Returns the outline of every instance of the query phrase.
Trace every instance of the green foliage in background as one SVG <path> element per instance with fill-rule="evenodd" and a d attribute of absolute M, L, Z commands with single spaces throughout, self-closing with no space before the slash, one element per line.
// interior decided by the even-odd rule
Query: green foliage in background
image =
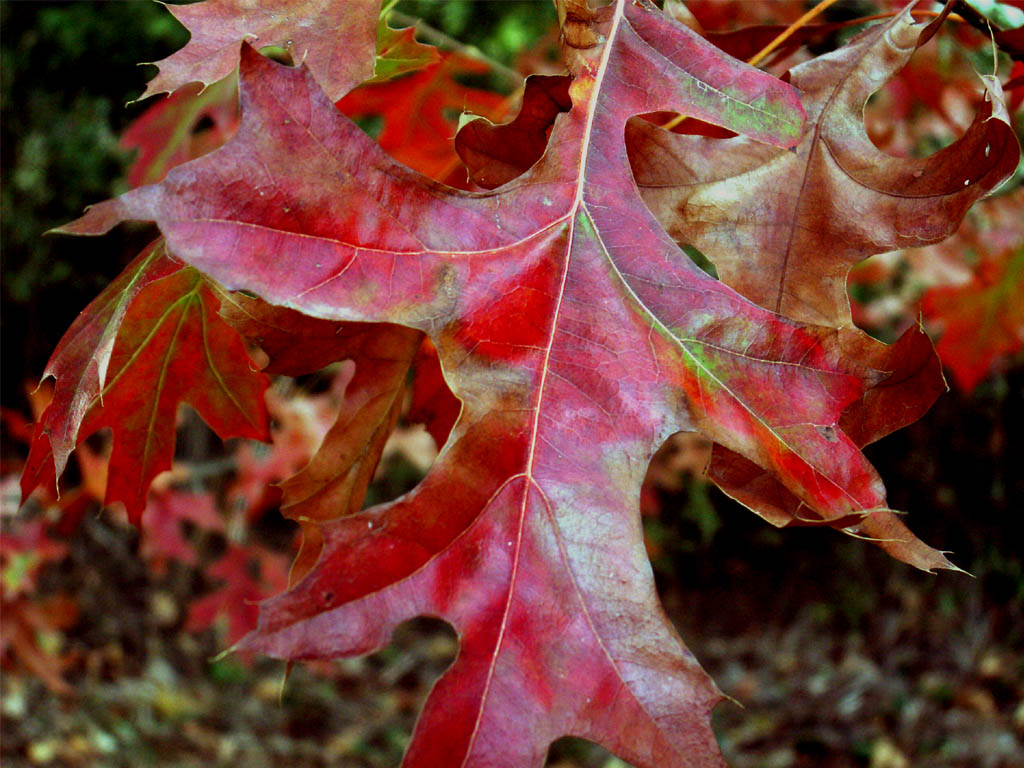
<path fill-rule="evenodd" d="M 421 19 L 432 27 L 455 39 L 478 48 L 487 57 L 507 65 L 514 65 L 515 57 L 523 51 L 532 49 L 535 43 L 557 23 L 554 4 L 546 0 L 507 0 L 502 2 L 465 0 L 450 0 L 444 3 L 433 0 L 406 0 L 396 5 L 396 10 L 409 16 Z"/>

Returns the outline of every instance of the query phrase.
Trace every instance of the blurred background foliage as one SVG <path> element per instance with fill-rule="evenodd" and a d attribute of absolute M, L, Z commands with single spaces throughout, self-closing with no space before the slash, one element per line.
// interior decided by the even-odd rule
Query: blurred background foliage
<path fill-rule="evenodd" d="M 975 576 L 918 574 L 866 543 L 817 529 L 775 530 L 698 478 L 701 446 L 671 442 L 654 462 L 645 505 L 645 527 L 661 596 L 687 643 L 724 690 L 747 706 L 721 705 L 715 721 L 726 756 L 734 766 L 860 766 L 902 768 L 912 765 L 1006 768 L 1024 763 L 1024 534 L 1024 367 L 1019 356 L 969 393 L 947 393 L 924 419 L 866 450 L 913 530 Z M 42 594 L 74 593 L 82 619 L 53 641 L 78 658 L 71 697 L 57 696 L 31 675 L 6 673 L 3 680 L 4 762 L 10 765 L 125 765 L 376 766 L 397 765 L 423 697 L 456 652 L 455 634 L 440 622 L 418 621 L 403 625 L 390 648 L 364 659 L 297 667 L 282 690 L 282 665 L 272 661 L 214 657 L 226 644 L 217 629 L 186 633 L 183 606 L 213 584 L 200 570 L 175 563 L 156 576 L 139 560 L 140 534 L 93 509 L 67 544 L 67 557 L 38 573 Z M 28 415 L 24 383 L 36 381 L 58 340 L 76 315 L 153 236 L 147 226 L 122 227 L 102 239 L 43 237 L 45 230 L 75 218 L 85 206 L 123 191 L 130 156 L 117 147 L 120 132 L 150 104 L 132 104 L 154 70 L 136 63 L 164 58 L 187 41 L 187 33 L 159 4 L 143 2 L 6 2 L 0 5 L 2 72 L 3 405 Z M 417 1 L 401 2 L 396 9 L 508 66 L 535 69 L 550 59 L 554 13 L 551 2 Z M 553 747 L 550 765 L 612 768 L 623 765 L 595 746 L 568 739 Z M 423 476 L 413 463 L 392 457 L 370 494 L 376 500 L 401 493 Z M 254 536 L 286 551 L 292 531 L 276 512 L 254 524 Z M 223 555 L 226 539 L 212 535 L 196 543 L 204 563 Z M 865 15 L 873 6 L 859 2 L 841 12 Z M 4 437 L 4 459 L 21 450 Z M 542 50 L 524 65 L 522 51 Z M 4 524 L 12 512 L 5 496 Z"/>

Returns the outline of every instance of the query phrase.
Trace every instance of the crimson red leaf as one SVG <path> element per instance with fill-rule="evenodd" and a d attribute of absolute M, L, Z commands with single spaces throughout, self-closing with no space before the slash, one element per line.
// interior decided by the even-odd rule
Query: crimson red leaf
<path fill-rule="evenodd" d="M 53 397 L 37 424 L 34 437 L 30 461 L 22 480 L 23 498 L 42 481 L 36 475 L 46 471 L 43 460 L 51 448 L 57 476 L 63 472 L 69 455 L 79 441 L 79 429 L 84 417 L 105 386 L 110 358 L 126 312 L 141 290 L 154 281 L 180 270 L 185 266 L 169 255 L 162 240 L 157 240 L 145 249 L 77 318 L 62 338 L 44 370 L 43 379 L 53 376 L 56 380 Z"/>
<path fill-rule="evenodd" d="M 137 524 L 145 507 L 148 487 L 157 473 L 170 468 L 173 456 L 176 414 L 180 402 L 190 403 L 221 437 L 269 438 L 264 396 L 268 378 L 255 371 L 238 335 L 217 316 L 217 300 L 202 274 L 169 258 L 161 242 L 147 250 L 139 262 L 85 310 L 58 348 L 52 372 L 59 377 L 54 399 L 43 415 L 34 437 L 22 483 L 23 497 L 65 465 L 67 449 L 106 426 L 114 431 L 105 503 L 124 502 L 130 519 Z M 82 397 L 76 394 L 69 409 L 59 397 L 63 377 L 88 384 Z M 89 348 L 97 349 L 96 359 L 88 358 Z M 150 279 L 161 271 L 170 272 L 157 279 Z"/>
<path fill-rule="evenodd" d="M 189 605 L 185 626 L 185 631 L 198 632 L 213 626 L 218 619 L 222 617 L 227 621 L 227 642 L 233 643 L 256 625 L 259 602 L 269 595 L 281 590 L 286 584 L 286 561 L 284 556 L 256 546 L 245 547 L 232 543 L 225 554 L 207 569 L 207 575 L 224 583 L 212 592 Z"/>
<path fill-rule="evenodd" d="M 661 110 L 677 111 L 786 148 L 799 142 L 803 115 L 792 87 L 731 59 L 645 2 L 621 2 L 595 12 L 579 1 L 560 4 L 573 108 L 556 118 L 545 153 L 526 174 L 488 194 L 461 193 L 428 180 L 391 160 L 335 108 L 307 71 L 283 69 L 245 47 L 242 59 L 243 125 L 225 148 L 170 173 L 165 181 L 95 207 L 65 231 L 98 234 L 124 219 L 155 219 L 177 253 L 228 286 L 327 320 L 395 322 L 429 333 L 463 411 L 432 471 L 414 491 L 395 502 L 322 524 L 323 552 L 307 576 L 261 611 L 260 626 L 239 647 L 297 659 L 366 653 L 383 645 L 398 622 L 422 614 L 443 617 L 460 633 L 460 655 L 429 697 L 406 756 L 406 765 L 542 765 L 550 742 L 566 733 L 597 741 L 638 766 L 722 765 L 706 715 L 720 697 L 660 611 L 638 519 L 640 488 L 650 457 L 671 432 L 696 429 L 771 473 L 823 520 L 861 519 L 886 506 L 881 481 L 840 426 L 842 416 L 885 376 L 844 355 L 843 336 L 833 328 L 812 328 L 754 305 L 692 264 L 649 213 L 633 184 L 623 137 L 629 117 Z"/>
<path fill-rule="evenodd" d="M 956 382 L 963 391 L 970 392 L 989 372 L 997 357 L 1013 354 L 1024 346 L 1024 246 L 999 254 L 1003 257 L 987 260 L 970 283 L 957 287 L 934 288 L 923 296 L 922 309 L 926 317 L 939 320 L 944 326 L 937 350 L 942 359 L 951 369 Z"/>
<path fill-rule="evenodd" d="M 140 151 L 128 173 L 129 183 L 134 187 L 162 180 L 170 168 L 200 156 L 223 144 L 236 131 L 238 118 L 237 78 L 229 76 L 206 88 L 197 83 L 187 85 L 154 104 L 127 128 L 120 142 L 122 147 Z M 197 129 L 205 119 L 213 124 L 204 130 Z"/>
<path fill-rule="evenodd" d="M 838 269 L 830 258 L 819 258 L 813 233 L 799 232 L 797 218 L 788 224 L 790 196 L 768 196 L 763 193 L 767 183 L 747 185 L 745 175 L 729 178 L 728 195 L 723 193 L 724 182 L 709 199 L 713 215 L 696 206 L 688 206 L 688 196 L 700 183 L 690 165 L 704 162 L 692 150 L 711 152 L 716 146 L 732 148 L 718 152 L 730 162 L 743 160 L 745 153 L 778 153 L 748 141 L 709 143 L 707 139 L 674 139 L 644 120 L 632 119 L 626 128 L 631 158 L 645 195 L 653 199 L 666 227 L 679 236 L 702 237 L 702 245 L 766 242 L 769 265 L 783 260 L 771 250 L 781 242 L 775 230 L 794 228 L 798 234 L 786 243 L 800 263 L 799 286 L 819 291 L 821 276 Z M 946 388 L 930 339 L 921 328 L 910 329 L 893 348 L 880 344 L 850 325 L 848 309 L 835 311 L 836 338 L 846 356 L 879 373 L 858 400 L 850 401 L 839 424 L 859 448 L 919 418 Z M 475 182 L 489 188 L 508 182 L 540 157 L 553 119 L 568 107 L 563 102 L 564 78 L 533 78 L 528 81 L 521 114 L 509 125 L 492 126 L 480 120 L 469 124 L 457 137 L 456 146 Z M 854 533 L 862 533 L 850 517 L 820 516 L 784 487 L 774 473 L 718 444 L 715 448 L 708 476 L 729 494 L 775 525 L 824 523 Z M 810 176 L 808 197 L 819 186 L 815 199 L 818 208 L 845 193 L 839 184 L 822 184 L 804 164 L 788 160 L 776 160 L 763 169 L 754 164 L 755 172 L 771 176 L 777 188 L 791 187 Z M 773 271 L 757 272 L 743 249 L 733 252 L 718 246 L 709 254 L 730 264 L 730 258 L 742 259 L 745 269 L 727 268 L 724 279 L 762 301 L 778 284 L 779 275 Z M 894 555 L 924 569 L 951 566 L 942 554 L 921 543 L 906 530 L 904 538 L 896 542 L 891 535 L 882 545 Z M 858 45 L 833 58 L 858 63 L 879 53 L 883 45 L 868 49 Z M 882 506 L 866 518 L 893 530 L 901 526 Z M 765 220 L 754 213 L 765 206 L 778 210 Z M 711 135 L 709 131 L 682 130 L 688 120 L 677 129 L 679 133 Z M 705 170 L 715 173 L 727 166 L 724 159 L 720 166 L 707 165 Z M 820 302 L 828 307 L 837 297 L 824 295 Z M 678 157 L 670 149 L 677 145 L 681 153 Z M 733 234 L 748 231 L 744 239 Z"/>
<path fill-rule="evenodd" d="M 370 82 L 351 92 L 337 103 L 338 108 L 347 115 L 354 118 L 376 115 L 383 119 L 383 128 L 377 141 L 392 157 L 430 177 L 456 185 L 461 181 L 458 176 L 459 160 L 452 148 L 452 139 L 456 131 L 458 115 L 464 111 L 497 119 L 504 116 L 505 99 L 496 93 L 466 86 L 456 80 L 455 75 L 486 74 L 490 68 L 483 62 L 458 53 L 443 52 L 438 61 L 415 73 L 386 82 Z"/>
<path fill-rule="evenodd" d="M 243 127 L 225 150 L 189 166 L 189 179 L 173 171 L 167 182 L 93 209 L 85 221 L 112 223 L 115 216 L 153 216 L 202 267 L 275 301 L 337 319 L 401 320 L 431 331 L 465 412 L 431 475 L 403 502 L 324 525 L 325 551 L 310 574 L 264 616 L 261 630 L 245 645 L 294 658 L 363 652 L 381 644 L 397 621 L 424 611 L 448 617 L 463 633 L 462 653 L 427 705 L 407 760 L 434 765 L 441 755 L 480 760 L 498 744 L 525 765 L 540 762 L 551 740 L 567 732 L 593 738 L 639 764 L 681 764 L 684 754 L 717 765 L 705 714 L 718 696 L 658 610 L 636 515 L 646 461 L 669 432 L 694 424 L 778 467 L 817 504 L 841 513 L 876 506 L 877 481 L 870 469 L 847 490 L 832 490 L 779 439 L 781 412 L 764 388 L 780 369 L 771 360 L 791 360 L 785 385 L 807 392 L 783 418 L 831 424 L 862 387 L 813 337 L 749 304 L 692 267 L 648 216 L 638 198 L 616 192 L 629 179 L 621 131 L 630 114 L 676 108 L 769 138 L 782 130 L 792 142 L 800 113 L 789 87 L 759 73 L 707 56 L 711 48 L 645 7 L 620 5 L 600 33 L 613 43 L 578 52 L 575 108 L 556 124 L 551 151 L 520 185 L 486 198 L 445 191 L 396 166 L 335 113 L 303 72 L 281 70 L 248 52 L 244 58 Z M 246 194 L 245 221 L 217 210 L 228 201 L 199 202 L 202 165 L 207 159 L 258 185 Z M 725 116 L 718 97 L 703 98 L 691 73 L 678 70 L 679 79 L 625 86 L 663 60 L 646 38 L 683 60 L 710 64 L 701 75 L 730 93 Z M 268 126 L 308 159 L 281 165 Z M 294 253 L 286 265 L 261 253 Z M 296 113 L 299 102 L 318 105 L 314 112 Z M 302 184 L 283 181 L 301 167 Z M 805 444 L 822 439 L 813 431 L 802 434 Z M 557 684 L 571 673 L 577 686 Z"/>
<path fill-rule="evenodd" d="M 410 367 L 424 335 L 415 329 L 387 324 L 340 323 L 313 318 L 239 294 L 226 297 L 223 310 L 231 324 L 245 336 L 259 344 L 270 358 L 264 370 L 294 376 L 313 372 L 335 361 L 353 360 L 355 370 L 347 382 L 335 421 L 323 439 L 322 445 L 305 467 L 281 484 L 283 495 L 282 514 L 301 523 L 304 542 L 292 570 L 293 581 L 306 574 L 319 555 L 322 541 L 319 523 L 359 512 L 383 449 L 400 413 Z"/>
<path fill-rule="evenodd" d="M 259 47 L 276 46 L 286 48 L 295 61 L 306 63 L 326 91 L 336 99 L 373 74 L 373 53 L 376 47 L 380 0 L 286 0 L 266 4 L 243 0 L 207 0 L 190 5 L 168 5 L 168 10 L 191 32 L 191 40 L 180 50 L 157 63 L 160 72 L 149 83 L 141 99 L 163 92 L 172 92 L 192 82 L 210 85 L 228 76 L 237 67 L 239 40 L 249 40 Z"/>

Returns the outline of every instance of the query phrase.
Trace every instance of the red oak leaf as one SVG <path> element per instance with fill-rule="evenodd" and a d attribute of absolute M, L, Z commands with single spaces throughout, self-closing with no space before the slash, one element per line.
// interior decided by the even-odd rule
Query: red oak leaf
<path fill-rule="evenodd" d="M 458 186 L 465 186 L 465 173 L 460 173 L 461 163 L 452 146 L 460 113 L 468 112 L 496 119 L 503 117 L 507 107 L 504 97 L 492 92 L 466 86 L 454 80 L 456 74 L 486 74 L 490 69 L 488 64 L 458 53 L 443 52 L 439 61 L 413 74 L 382 83 L 368 83 L 350 93 L 337 103 L 338 108 L 347 115 L 354 118 L 377 115 L 383 119 L 383 127 L 377 142 L 397 160 L 430 177 Z"/>
<path fill-rule="evenodd" d="M 151 494 L 145 514 L 142 518 L 142 538 L 140 546 L 141 554 L 157 572 L 162 572 L 169 560 L 195 565 L 197 561 L 195 549 L 183 534 L 182 526 L 186 521 L 208 531 L 224 531 L 224 523 L 211 494 L 207 492 L 193 492 L 170 489 Z"/>
<path fill-rule="evenodd" d="M 227 552 L 206 570 L 210 577 L 223 582 L 223 586 L 196 600 L 189 606 L 184 629 L 189 632 L 198 632 L 213 626 L 221 617 L 227 622 L 227 642 L 232 644 L 256 626 L 260 601 L 284 588 L 287 583 L 287 560 L 283 555 L 255 546 L 244 547 L 236 544 L 230 544 Z"/>
<path fill-rule="evenodd" d="M 341 391 L 334 418 L 316 452 L 280 486 L 283 496 L 282 513 L 302 525 L 303 543 L 292 569 L 293 581 L 306 574 L 318 557 L 323 543 L 319 523 L 359 512 L 385 444 L 399 416 L 414 355 L 420 347 L 424 335 L 415 329 L 385 324 L 342 323 L 316 319 L 239 294 L 225 297 L 223 312 L 235 329 L 260 346 L 269 359 L 265 371 L 293 376 L 314 372 L 339 359 L 352 362 L 344 377 L 338 375 Z"/>
<path fill-rule="evenodd" d="M 411 404 L 407 416 L 408 421 L 415 423 L 423 423 L 439 450 L 444 447 L 461 409 L 461 403 L 452 393 L 444 378 L 437 351 L 430 339 L 425 338 L 414 363 L 414 375 Z"/>
<path fill-rule="evenodd" d="M 811 327 L 758 306 L 694 266 L 653 217 L 633 184 L 624 137 L 629 118 L 657 111 L 678 112 L 784 148 L 800 144 L 803 115 L 795 89 L 729 58 L 647 2 L 622 0 L 593 13 L 583 2 L 560 3 L 572 108 L 555 118 L 544 155 L 522 176 L 488 194 L 459 192 L 424 178 L 393 161 L 335 109 L 307 69 L 285 69 L 242 47 L 242 126 L 225 148 L 169 173 L 166 180 L 94 207 L 64 231 L 97 234 L 126 219 L 156 220 L 175 253 L 227 286 L 328 321 L 394 322 L 429 333 L 462 412 L 430 474 L 413 492 L 394 502 L 321 524 L 321 555 L 304 579 L 262 608 L 259 627 L 239 646 L 295 660 L 358 654 L 380 648 L 400 621 L 422 614 L 443 617 L 460 632 L 460 653 L 425 705 L 405 759 L 407 766 L 507 764 L 541 766 L 551 741 L 567 733 L 596 741 L 638 766 L 722 765 L 707 715 L 721 696 L 682 644 L 658 605 L 638 517 L 642 479 L 654 450 L 675 431 L 696 430 L 766 471 L 822 521 L 859 520 L 885 508 L 884 487 L 862 455 L 841 419 L 879 392 L 882 374 L 845 355 L 844 334 L 831 327 Z"/>
<path fill-rule="evenodd" d="M 719 763 L 705 715 L 719 695 L 682 647 L 656 602 L 637 517 L 641 481 L 650 455 L 671 431 L 695 425 L 774 464 L 817 505 L 841 514 L 878 505 L 879 483 L 869 467 L 845 489 L 824 483 L 826 456 L 807 461 L 787 445 L 822 441 L 817 432 L 792 428 L 793 420 L 831 424 L 862 387 L 813 336 L 743 300 L 690 265 L 629 190 L 622 130 L 629 115 L 673 108 L 783 143 L 795 141 L 802 117 L 795 95 L 785 84 L 719 57 L 710 46 L 647 7 L 626 3 L 603 18 L 573 19 L 574 106 L 551 134 L 551 151 L 521 184 L 482 198 L 438 188 L 390 161 L 331 106 L 305 72 L 284 70 L 247 51 L 244 57 L 243 124 L 234 142 L 187 167 L 190 181 L 173 171 L 166 182 L 92 209 L 80 228 L 102 229 L 122 217 L 153 217 L 203 267 L 271 300 L 332 319 L 399 320 L 431 332 L 464 412 L 431 475 L 405 501 L 324 524 L 325 550 L 309 575 L 263 616 L 261 629 L 244 646 L 295 658 L 363 652 L 381 644 L 397 621 L 424 611 L 445 616 L 463 632 L 462 653 L 427 705 L 407 761 L 433 766 L 439 759 L 480 761 L 497 748 L 526 765 L 540 762 L 551 740 L 569 731 L 602 742 L 635 763 Z M 247 205 L 226 216 L 201 177 L 205 160 L 248 180 Z M 789 360 L 787 385 L 807 394 L 784 413 L 767 389 L 782 360 Z M 208 234 L 219 228 L 232 233 L 229 250 L 215 257 Z M 307 160 L 290 159 L 287 173 L 273 146 L 282 139 Z M 664 51 L 671 51 L 674 80 L 646 76 L 665 69 Z M 317 105 L 303 117 L 289 103 Z M 284 176 L 298 171 L 304 181 L 297 187 Z M 293 253 L 287 262 L 258 254 Z M 269 125 L 283 134 L 270 141 Z"/>
<path fill-rule="evenodd" d="M 380 0 L 288 0 L 272 3 L 255 3 L 250 0 L 206 0 L 192 5 L 168 5 L 168 10 L 191 32 L 191 39 L 181 50 L 156 63 L 160 72 L 150 81 L 142 98 L 164 92 L 172 92 L 194 81 L 208 86 L 230 75 L 237 68 L 239 40 L 248 40 L 258 47 L 276 46 L 285 48 L 295 61 L 307 64 L 325 91 L 336 99 L 373 74 Z"/>
<path fill-rule="evenodd" d="M 107 372 L 115 342 L 126 313 L 140 291 L 153 282 L 183 268 L 183 264 L 169 256 L 162 241 L 158 240 L 146 248 L 77 318 L 62 338 L 44 370 L 43 379 L 53 377 L 57 380 L 52 399 L 37 422 L 28 469 L 23 477 L 23 499 L 42 480 L 34 475 L 45 470 L 43 466 L 32 466 L 32 452 L 40 463 L 47 452 L 39 453 L 41 449 L 51 450 L 57 476 L 63 472 L 70 454 L 80 439 L 79 430 L 84 417 L 107 383 Z M 27 486 L 26 478 L 33 478 Z"/>
<path fill-rule="evenodd" d="M 172 167 L 200 156 L 220 146 L 234 134 L 238 121 L 237 78 L 229 76 L 208 87 L 193 83 L 183 87 L 154 104 L 128 127 L 122 136 L 120 145 L 127 149 L 137 149 L 139 153 L 129 170 L 128 181 L 133 187 L 160 181 Z M 209 127 L 201 127 L 208 122 Z"/>
<path fill-rule="evenodd" d="M 922 310 L 926 318 L 938 321 L 943 328 L 937 349 L 942 360 L 952 370 L 954 379 L 962 391 L 969 392 L 988 374 L 997 358 L 1016 353 L 1024 344 L 1024 247 L 1019 247 L 985 260 L 972 280 L 964 286 L 935 288 L 926 293 L 922 300 Z"/>
<path fill-rule="evenodd" d="M 762 243 L 761 257 L 771 266 L 793 259 L 801 289 L 818 294 L 817 303 L 830 308 L 838 301 L 833 319 L 844 353 L 870 369 L 883 372 L 844 412 L 839 425 L 859 448 L 920 417 L 946 387 L 929 338 L 921 328 L 912 328 L 891 348 L 852 328 L 844 300 L 828 293 L 829 274 L 843 271 L 842 259 L 819 257 L 813 229 L 800 229 L 800 195 L 806 196 L 805 207 L 813 212 L 826 206 L 840 207 L 851 194 L 849 186 L 820 180 L 821 171 L 808 167 L 799 154 L 773 150 L 750 141 L 712 142 L 702 136 L 715 136 L 706 123 L 688 127 L 689 119 L 676 128 L 678 139 L 644 120 L 631 119 L 625 132 L 635 175 L 668 230 L 683 240 L 698 240 L 714 259 L 724 262 L 723 279 L 768 307 L 821 323 L 828 318 L 807 313 L 807 303 L 795 302 L 783 308 L 777 298 L 785 270 L 756 269 L 736 245 Z M 882 506 L 860 519 L 820 516 L 784 487 L 771 471 L 717 444 L 708 475 L 725 491 L 777 526 L 825 524 L 874 539 L 894 556 L 926 570 L 950 565 L 944 556 L 916 539 L 890 511 Z M 480 121 L 467 125 L 457 137 L 456 146 L 476 184 L 489 188 L 511 181 L 542 155 L 553 120 L 567 109 L 566 77 L 533 77 L 527 82 L 523 110 L 508 126 L 489 127 Z M 876 30 L 869 46 L 862 40 L 830 56 L 844 64 L 826 75 L 843 83 L 851 68 L 870 66 L 879 71 L 875 61 L 893 44 Z M 968 203 L 1002 179 L 997 169 L 972 190 L 954 189 L 954 196 L 966 197 Z M 701 195 L 704 171 L 719 184 L 703 205 L 690 205 L 690 195 Z M 812 116 L 822 122 L 844 120 L 844 110 Z M 732 181 L 730 162 L 749 169 L 728 185 L 715 174 Z M 769 186 L 773 189 L 799 188 L 801 194 L 779 195 L 763 194 Z M 1005 152 L 991 159 L 1004 174 L 1009 166 Z M 1009 147 L 1005 125 L 989 129 Z M 911 24 L 906 16 L 888 26 Z M 758 161 L 765 155 L 774 158 L 762 167 Z M 796 231 L 788 241 L 777 232 Z M 919 44 L 926 36 L 911 28 Z M 843 243 L 855 249 L 858 241 L 847 239 Z M 965 155 L 974 150 L 968 141 Z M 712 154 L 717 162 L 705 161 Z"/>
<path fill-rule="evenodd" d="M 133 523 L 138 524 L 152 479 L 172 464 L 177 406 L 190 403 L 221 437 L 268 438 L 267 412 L 262 397 L 269 380 L 255 371 L 239 337 L 217 314 L 218 301 L 204 276 L 170 257 L 159 240 L 138 258 L 126 272 L 82 313 L 62 340 L 46 371 L 58 378 L 54 398 L 37 425 L 22 482 L 23 499 L 40 483 L 53 481 L 65 465 L 67 452 L 91 434 L 109 426 L 114 432 L 104 503 L 123 502 Z M 79 384 L 72 397 L 60 396 L 67 381 Z"/>
<path fill-rule="evenodd" d="M 640 119 L 628 123 L 627 142 L 636 179 L 645 200 L 672 236 L 696 247 L 716 265 L 721 279 L 761 305 L 794 318 L 837 328 L 845 354 L 870 368 L 887 373 L 846 409 L 838 425 L 860 447 L 920 418 L 945 387 L 931 344 L 921 327 L 911 328 L 893 348 L 878 343 L 853 327 L 846 287 L 848 272 L 855 262 L 885 250 L 942 240 L 954 232 L 970 205 L 1006 180 L 1019 161 L 1019 149 L 996 78 L 982 77 L 987 99 L 968 132 L 955 143 L 926 160 L 893 158 L 878 151 L 868 138 L 861 116 L 867 98 L 905 65 L 913 53 L 933 35 L 939 22 L 914 24 L 909 8 L 889 22 L 866 30 L 844 47 L 791 69 L 788 80 L 801 90 L 813 128 L 792 152 L 779 151 L 740 137 L 724 140 L 668 133 Z M 729 494 L 776 525 L 821 523 L 822 518 L 762 467 L 716 444 L 708 476 Z M 892 555 L 925 569 L 950 566 L 944 556 L 919 542 L 889 510 L 881 508 L 859 520 L 825 520 L 850 533 L 876 539 Z"/>

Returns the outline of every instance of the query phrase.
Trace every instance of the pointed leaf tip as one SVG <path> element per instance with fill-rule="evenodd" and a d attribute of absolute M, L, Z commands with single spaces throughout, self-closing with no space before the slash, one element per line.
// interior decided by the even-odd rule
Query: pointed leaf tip
<path fill-rule="evenodd" d="M 169 6 L 168 10 L 189 30 L 191 37 L 184 47 L 156 64 L 159 72 L 149 83 L 141 99 L 163 92 L 172 92 L 192 82 L 209 85 L 229 75 L 239 62 L 239 40 L 255 39 L 261 47 L 278 46 L 287 49 L 296 61 L 305 61 L 330 97 L 336 100 L 373 73 L 380 2 L 375 0 L 283 0 L 270 6 L 245 0 L 207 0 L 201 3 Z"/>

